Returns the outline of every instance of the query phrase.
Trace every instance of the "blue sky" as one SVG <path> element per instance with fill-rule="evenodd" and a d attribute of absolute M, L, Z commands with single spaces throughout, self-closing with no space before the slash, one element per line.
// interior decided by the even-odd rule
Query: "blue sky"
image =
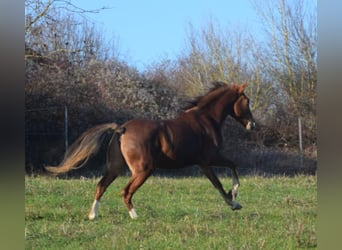
<path fill-rule="evenodd" d="M 174 59 L 180 54 L 186 43 L 187 31 L 190 22 L 195 29 L 202 27 L 211 18 L 223 28 L 232 26 L 254 28 L 257 21 L 257 17 L 253 8 L 248 0 L 175 0 L 171 1 L 151 0 L 102 0 L 92 1 L 78 0 L 72 2 L 78 6 L 85 9 L 97 9 L 103 6 L 111 7 L 111 9 L 101 11 L 99 14 L 87 14 L 90 20 L 96 24 L 100 30 L 103 30 L 105 39 L 110 40 L 114 39 L 117 43 L 119 48 L 119 52 L 123 54 L 123 59 L 131 65 L 143 70 L 146 66 L 163 58 Z"/>

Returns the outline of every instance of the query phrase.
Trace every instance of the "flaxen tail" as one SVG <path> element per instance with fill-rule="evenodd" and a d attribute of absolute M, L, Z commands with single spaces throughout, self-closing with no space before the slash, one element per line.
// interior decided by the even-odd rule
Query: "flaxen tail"
<path fill-rule="evenodd" d="M 95 155 L 98 151 L 103 140 L 105 136 L 103 136 L 106 132 L 111 130 L 115 133 L 123 133 L 125 129 L 114 123 L 109 123 L 105 124 L 99 125 L 90 129 L 85 132 L 71 145 L 67 151 L 63 161 L 62 161 L 60 165 L 55 167 L 51 166 L 46 166 L 45 169 L 50 172 L 58 174 L 59 173 L 64 173 L 69 171 L 73 169 L 82 167 L 92 155 Z"/>

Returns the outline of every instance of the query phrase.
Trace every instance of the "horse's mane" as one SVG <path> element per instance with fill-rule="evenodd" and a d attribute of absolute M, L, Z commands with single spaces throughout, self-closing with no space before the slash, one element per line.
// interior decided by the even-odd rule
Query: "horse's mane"
<path fill-rule="evenodd" d="M 190 109 L 196 107 L 200 108 L 204 106 L 211 101 L 213 100 L 211 99 L 215 99 L 229 88 L 231 87 L 231 85 L 224 82 L 218 81 L 216 81 L 211 83 L 212 86 L 205 95 L 198 96 L 191 100 L 187 101 L 187 105 L 183 108 L 183 111 L 189 110 Z"/>

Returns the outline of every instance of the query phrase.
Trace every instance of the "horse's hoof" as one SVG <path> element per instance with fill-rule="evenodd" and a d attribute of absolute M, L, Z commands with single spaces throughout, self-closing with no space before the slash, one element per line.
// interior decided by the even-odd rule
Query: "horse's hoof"
<path fill-rule="evenodd" d="M 242 207 L 239 203 L 235 202 L 234 203 L 231 207 L 231 208 L 233 211 L 236 210 L 240 210 Z"/>
<path fill-rule="evenodd" d="M 129 212 L 130 217 L 133 219 L 137 219 L 138 217 L 138 216 L 134 208 L 132 208 Z"/>
<path fill-rule="evenodd" d="M 94 214 L 89 214 L 88 217 L 89 220 L 93 220 L 96 219 L 96 215 Z"/>

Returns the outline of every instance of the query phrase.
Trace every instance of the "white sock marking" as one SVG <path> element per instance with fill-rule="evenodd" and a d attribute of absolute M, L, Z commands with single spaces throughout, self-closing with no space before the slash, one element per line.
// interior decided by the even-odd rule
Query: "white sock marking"
<path fill-rule="evenodd" d="M 137 219 L 138 217 L 138 216 L 134 208 L 132 208 L 129 212 L 130 217 L 133 219 Z"/>
<path fill-rule="evenodd" d="M 95 200 L 94 201 L 93 203 L 89 214 L 88 217 L 90 220 L 94 220 L 95 219 L 97 215 L 97 211 L 99 206 L 99 201 Z"/>
<path fill-rule="evenodd" d="M 232 200 L 235 200 L 237 193 L 238 195 L 238 190 L 239 184 L 235 184 L 233 187 L 232 194 Z"/>

